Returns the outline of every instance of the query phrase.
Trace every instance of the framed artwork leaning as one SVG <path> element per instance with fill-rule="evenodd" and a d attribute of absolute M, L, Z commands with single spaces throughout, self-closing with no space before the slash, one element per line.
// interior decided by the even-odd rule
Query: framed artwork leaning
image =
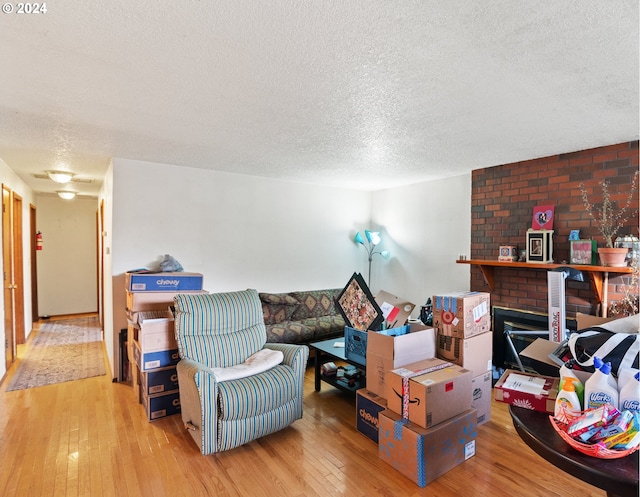
<path fill-rule="evenodd" d="M 347 325 L 361 331 L 372 329 L 376 331 L 384 319 L 383 313 L 370 291 L 363 278 L 359 273 L 354 273 L 345 287 L 339 295 L 337 299 L 338 310 L 340 311 Z"/>

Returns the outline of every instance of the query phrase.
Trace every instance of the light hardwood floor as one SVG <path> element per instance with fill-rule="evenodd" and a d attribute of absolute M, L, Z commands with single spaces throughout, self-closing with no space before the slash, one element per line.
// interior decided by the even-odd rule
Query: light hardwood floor
<path fill-rule="evenodd" d="M 492 420 L 478 428 L 476 455 L 423 489 L 377 458 L 377 445 L 355 430 L 355 400 L 325 384 L 320 393 L 314 392 L 312 367 L 307 370 L 304 417 L 285 430 L 225 453 L 203 457 L 183 427 L 179 414 L 149 423 L 128 384 L 112 383 L 110 375 L 7 393 L 6 388 L 17 363 L 10 368 L 0 388 L 0 496 L 35 497 L 70 496 L 158 497 L 201 496 L 301 497 L 306 496 L 394 497 L 401 496 L 469 497 L 490 495 L 496 497 L 605 497 L 605 492 L 567 475 L 542 459 L 521 442 L 513 427 L 505 404 L 492 402 Z M 23 360 L 28 345 L 20 347 L 18 361 Z"/>

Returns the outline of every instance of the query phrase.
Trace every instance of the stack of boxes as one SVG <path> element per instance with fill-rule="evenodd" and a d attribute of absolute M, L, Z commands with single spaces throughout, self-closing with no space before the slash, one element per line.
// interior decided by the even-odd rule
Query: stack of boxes
<path fill-rule="evenodd" d="M 437 357 L 472 371 L 472 406 L 478 411 L 478 425 L 489 422 L 491 416 L 493 335 L 491 328 L 490 294 L 485 292 L 458 292 L 433 296 L 433 326 L 436 331 Z"/>
<path fill-rule="evenodd" d="M 179 358 L 174 329 L 174 319 L 171 307 L 176 293 L 207 293 L 202 291 L 203 277 L 200 273 L 154 273 L 145 271 L 126 273 L 126 295 L 128 327 L 128 354 L 131 366 L 131 380 L 136 398 L 143 405 L 149 421 L 180 413 L 179 389 L 176 368 Z"/>
<path fill-rule="evenodd" d="M 435 358 L 431 358 L 390 371 L 387 375 L 387 409 L 380 412 L 378 418 L 379 428 L 378 453 L 380 458 L 422 487 L 423 487 L 476 454 L 477 411 L 471 407 L 472 377 L 471 371 L 446 361 Z"/>
<path fill-rule="evenodd" d="M 474 455 L 477 426 L 490 420 L 492 340 L 489 293 L 466 293 L 434 297 L 434 328 L 429 328 L 419 323 L 411 323 L 409 333 L 395 336 L 388 330 L 382 333 L 373 331 L 366 332 L 366 370 L 367 388 L 358 390 L 356 396 L 357 430 L 379 444 L 379 457 L 419 485 L 424 486 Z"/>

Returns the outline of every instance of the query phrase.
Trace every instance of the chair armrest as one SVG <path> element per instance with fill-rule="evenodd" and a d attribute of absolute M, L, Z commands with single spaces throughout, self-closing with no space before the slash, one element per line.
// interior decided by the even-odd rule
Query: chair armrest
<path fill-rule="evenodd" d="M 305 345 L 300 345 L 277 343 L 265 343 L 264 348 L 281 351 L 284 356 L 283 363 L 296 369 L 300 366 L 304 371 L 308 359 L 309 351 L 308 347 Z"/>
<path fill-rule="evenodd" d="M 211 376 L 212 380 L 215 381 L 215 377 L 211 369 L 203 364 L 197 362 L 190 359 L 181 359 L 179 362 L 182 371 L 187 377 L 194 378 L 197 372 L 201 372 L 205 373 Z"/>

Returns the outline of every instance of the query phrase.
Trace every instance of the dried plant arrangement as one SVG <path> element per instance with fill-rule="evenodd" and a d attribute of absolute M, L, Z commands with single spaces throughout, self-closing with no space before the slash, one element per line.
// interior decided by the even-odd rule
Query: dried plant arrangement
<path fill-rule="evenodd" d="M 606 248 L 613 248 L 614 237 L 629 219 L 631 215 L 637 211 L 637 209 L 632 209 L 632 200 L 637 187 L 638 176 L 637 170 L 633 177 L 631 189 L 624 205 L 620 208 L 616 208 L 612 202 L 609 190 L 609 183 L 605 180 L 600 182 L 602 190 L 602 203 L 598 206 L 590 202 L 583 182 L 579 185 L 585 209 L 596 223 L 597 227 L 604 239 Z"/>
<path fill-rule="evenodd" d="M 625 291 L 624 296 L 621 300 L 613 302 L 608 309 L 608 316 L 623 317 L 639 314 L 640 310 L 640 262 L 637 258 L 633 258 L 630 266 L 632 269 L 629 282 L 625 287 Z"/>

